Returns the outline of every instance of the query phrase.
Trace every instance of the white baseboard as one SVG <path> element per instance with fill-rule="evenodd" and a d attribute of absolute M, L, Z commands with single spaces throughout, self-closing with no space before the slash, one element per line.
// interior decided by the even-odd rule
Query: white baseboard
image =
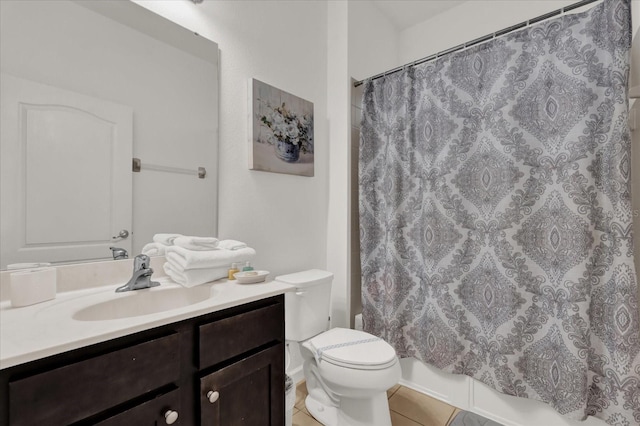
<path fill-rule="evenodd" d="M 304 376 L 302 364 L 298 366 L 285 373 L 288 375 L 292 378 L 294 385 L 297 386 L 300 382 L 304 380 Z"/>
<path fill-rule="evenodd" d="M 401 359 L 402 379 L 398 382 L 402 385 L 464 410 L 470 411 L 497 422 L 505 426 L 606 426 L 604 421 L 590 416 L 583 422 L 572 420 L 560 415 L 549 406 L 541 402 L 523 398 L 518 398 L 500 393 L 484 384 L 469 377 L 445 373 L 434 367 L 426 365 L 413 358 Z"/>
<path fill-rule="evenodd" d="M 451 405 L 450 399 L 445 395 L 434 390 L 412 381 L 406 380 L 401 378 L 398 383 L 403 386 L 432 397 L 446 403 Z"/>

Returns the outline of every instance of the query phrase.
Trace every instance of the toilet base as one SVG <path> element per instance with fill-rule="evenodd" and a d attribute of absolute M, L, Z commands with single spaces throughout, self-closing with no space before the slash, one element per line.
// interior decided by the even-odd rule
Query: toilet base
<path fill-rule="evenodd" d="M 363 399 L 341 398 L 340 403 L 340 408 L 338 411 L 338 426 L 392 426 L 386 391 L 369 398 Z"/>
<path fill-rule="evenodd" d="M 324 404 L 317 400 L 310 394 L 305 398 L 305 405 L 310 414 L 318 421 L 325 426 L 338 426 L 338 411 L 337 407 L 329 405 Z"/>
<path fill-rule="evenodd" d="M 310 414 L 317 420 L 325 426 L 392 426 L 391 422 L 386 391 L 371 398 L 363 399 L 340 398 L 340 408 L 321 403 L 310 394 L 305 398 L 305 405 Z"/>

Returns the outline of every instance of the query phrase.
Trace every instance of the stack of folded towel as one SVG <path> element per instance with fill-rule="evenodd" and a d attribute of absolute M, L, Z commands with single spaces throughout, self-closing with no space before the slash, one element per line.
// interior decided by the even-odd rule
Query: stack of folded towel
<path fill-rule="evenodd" d="M 172 244 L 163 244 L 163 249 L 167 261 L 163 266 L 166 273 L 174 281 L 186 287 L 191 287 L 208 282 L 227 277 L 229 269 L 232 263 L 245 262 L 252 260 L 256 253 L 254 249 L 249 247 L 244 243 L 236 240 L 218 240 L 214 238 L 205 237 L 177 236 L 171 240 Z M 158 242 L 154 236 L 154 242 Z"/>
<path fill-rule="evenodd" d="M 153 236 L 153 242 L 147 244 L 142 248 L 141 253 L 150 256 L 161 256 L 165 255 L 165 250 L 167 246 L 173 245 L 175 239 L 182 236 L 181 234 L 176 234 L 160 233 Z"/>
<path fill-rule="evenodd" d="M 150 256 L 160 256 L 165 255 L 167 247 L 175 245 L 183 247 L 190 250 L 209 250 L 216 249 L 219 242 L 218 238 L 210 237 L 205 237 L 185 236 L 181 234 L 173 234 L 161 233 L 154 235 L 153 242 L 145 245 L 142 249 L 141 253 Z"/>

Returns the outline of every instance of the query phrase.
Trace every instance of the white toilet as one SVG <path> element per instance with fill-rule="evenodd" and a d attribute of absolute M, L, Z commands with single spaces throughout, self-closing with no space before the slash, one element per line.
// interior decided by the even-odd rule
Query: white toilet
<path fill-rule="evenodd" d="M 398 382 L 401 375 L 400 365 L 394 349 L 386 342 L 368 333 L 344 328 L 335 328 L 327 331 L 329 324 L 330 297 L 333 274 L 323 270 L 310 270 L 277 277 L 275 280 L 295 287 L 295 291 L 285 293 L 286 340 L 301 343 L 300 349 L 304 360 L 303 367 L 308 393 L 305 403 L 308 411 L 325 426 L 391 426 L 391 422 L 386 391 Z"/>

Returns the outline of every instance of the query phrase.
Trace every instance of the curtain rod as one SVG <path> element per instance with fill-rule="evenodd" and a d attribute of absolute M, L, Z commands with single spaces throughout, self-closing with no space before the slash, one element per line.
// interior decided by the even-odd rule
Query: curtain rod
<path fill-rule="evenodd" d="M 353 87 L 357 87 L 369 80 L 374 80 L 400 71 L 410 66 L 413 66 L 434 60 L 441 57 L 467 48 L 478 44 L 529 26 L 530 25 L 555 16 L 561 15 L 567 12 L 601 0 L 583 0 L 576 3 L 539 16 L 509 27 L 503 29 L 486 35 L 437 53 L 378 74 L 368 78 L 355 82 Z"/>

